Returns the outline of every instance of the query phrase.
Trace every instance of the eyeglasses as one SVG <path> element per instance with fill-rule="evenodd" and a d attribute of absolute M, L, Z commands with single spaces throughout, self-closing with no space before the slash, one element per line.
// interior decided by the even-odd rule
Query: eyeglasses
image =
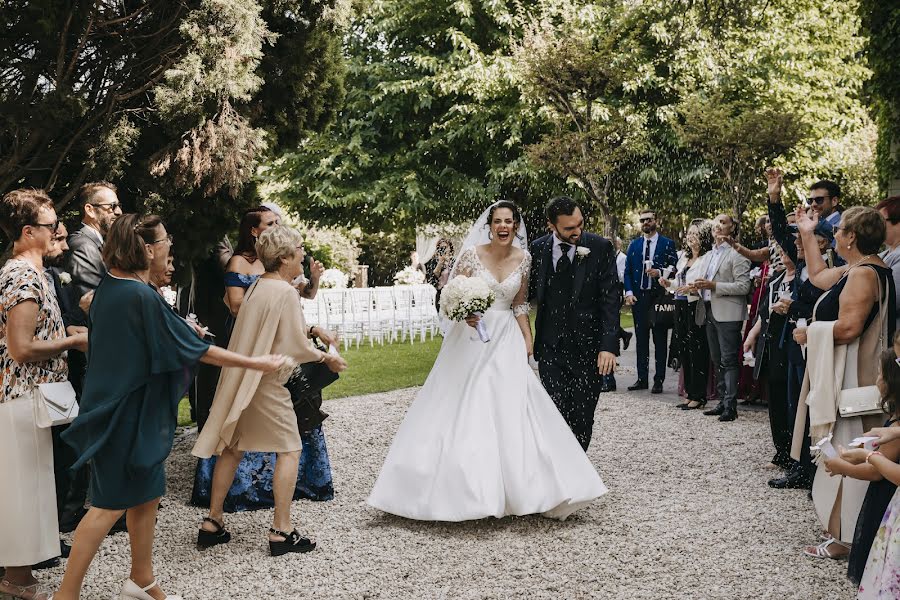
<path fill-rule="evenodd" d="M 34 227 L 46 227 L 53 234 L 57 233 L 60 223 L 59 219 L 52 223 L 34 223 L 28 224 Z"/>
<path fill-rule="evenodd" d="M 827 196 L 808 197 L 807 200 L 810 205 L 814 204 L 819 205 L 817 204 L 822 204 L 826 199 L 830 199 L 832 197 L 825 195 Z"/>
<path fill-rule="evenodd" d="M 167 241 L 171 244 L 174 242 L 174 237 L 171 233 L 164 238 L 159 239 L 147 243 L 151 245 Z"/>
<path fill-rule="evenodd" d="M 655 221 L 655 217 L 649 217 L 647 218 L 639 218 L 639 222 L 642 222 L 640 223 Z"/>

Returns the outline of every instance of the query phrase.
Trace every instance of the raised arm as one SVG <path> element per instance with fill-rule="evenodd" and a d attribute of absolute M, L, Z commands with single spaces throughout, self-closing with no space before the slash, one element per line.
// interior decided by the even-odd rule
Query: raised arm
<path fill-rule="evenodd" d="M 798 208 L 796 212 L 797 224 L 804 250 L 808 276 L 813 285 L 822 290 L 828 290 L 840 280 L 847 271 L 847 266 L 829 268 L 822 257 L 814 231 L 817 222 L 808 216 L 805 210 Z"/>
<path fill-rule="evenodd" d="M 783 176 L 780 170 L 768 167 L 765 172 L 767 181 L 768 215 L 774 238 L 795 265 L 799 262 L 798 253 L 793 236 L 788 230 L 787 216 L 781 199 Z"/>

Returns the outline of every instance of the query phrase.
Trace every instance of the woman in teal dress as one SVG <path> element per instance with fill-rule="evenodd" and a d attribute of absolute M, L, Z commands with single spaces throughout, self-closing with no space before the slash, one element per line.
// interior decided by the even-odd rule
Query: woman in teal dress
<path fill-rule="evenodd" d="M 172 242 L 159 217 L 130 214 L 117 218 L 105 240 L 102 257 L 110 272 L 98 287 L 90 310 L 89 359 L 80 406 L 81 413 L 63 436 L 80 456 L 73 469 L 91 461 L 92 507 L 76 529 L 75 540 L 61 587 L 54 600 L 77 600 L 88 568 L 106 534 L 127 509 L 128 532 L 133 555 L 130 577 L 125 581 L 119 598 L 152 599 L 157 592 L 152 563 L 152 545 L 159 499 L 165 492 L 164 462 L 172 448 L 179 404 L 191 379 L 193 368 L 199 361 L 220 366 L 235 366 L 269 372 L 281 367 L 283 357 L 269 355 L 250 358 L 207 344 L 184 320 L 177 316 L 148 284 L 151 265 L 167 260 Z"/>

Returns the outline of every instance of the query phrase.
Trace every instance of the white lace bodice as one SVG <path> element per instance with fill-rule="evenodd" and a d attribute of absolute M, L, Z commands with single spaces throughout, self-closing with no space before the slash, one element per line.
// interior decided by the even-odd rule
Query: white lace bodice
<path fill-rule="evenodd" d="M 456 274 L 479 277 L 486 281 L 495 295 L 495 301 L 490 310 L 513 310 L 516 315 L 529 313 L 529 308 L 526 302 L 527 296 L 528 279 L 531 265 L 531 257 L 526 249 L 521 263 L 508 275 L 504 281 L 499 282 L 483 264 L 477 254 L 476 247 L 469 247 L 457 258 Z"/>

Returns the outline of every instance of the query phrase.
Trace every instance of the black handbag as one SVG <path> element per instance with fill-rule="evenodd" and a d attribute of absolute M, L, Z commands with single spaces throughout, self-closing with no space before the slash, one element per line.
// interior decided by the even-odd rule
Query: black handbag
<path fill-rule="evenodd" d="M 661 289 L 654 298 L 649 313 L 649 322 L 652 327 L 658 327 L 673 328 L 675 324 L 675 303 L 674 296 Z"/>
<path fill-rule="evenodd" d="M 321 390 L 338 380 L 339 375 L 333 372 L 323 363 L 305 363 L 298 366 L 284 385 L 290 393 L 293 407 L 298 423 L 298 427 L 301 432 L 310 431 L 322 423 L 329 416 L 321 408 L 322 399 Z M 313 342 L 318 349 L 325 351 L 315 338 Z"/>

